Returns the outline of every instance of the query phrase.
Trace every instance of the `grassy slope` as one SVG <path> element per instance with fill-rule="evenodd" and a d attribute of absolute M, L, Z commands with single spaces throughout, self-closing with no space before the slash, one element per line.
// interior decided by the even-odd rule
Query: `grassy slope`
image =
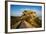
<path fill-rule="evenodd" d="M 11 26 L 19 22 L 20 21 L 20 17 L 19 16 L 15 17 L 16 16 L 11 16 Z"/>

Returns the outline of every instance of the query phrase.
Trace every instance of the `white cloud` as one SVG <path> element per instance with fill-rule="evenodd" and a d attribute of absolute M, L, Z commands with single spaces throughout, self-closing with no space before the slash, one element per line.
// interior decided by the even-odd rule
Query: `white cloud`
<path fill-rule="evenodd" d="M 32 10 L 28 8 L 23 9 L 25 8 L 19 10 L 23 11 L 26 10 Z"/>
<path fill-rule="evenodd" d="M 11 12 L 11 16 L 21 16 L 22 14 L 22 12 L 20 11 L 15 12 L 17 11 L 13 12 Z"/>
<path fill-rule="evenodd" d="M 31 10 L 35 12 L 36 12 L 37 16 L 42 16 L 42 11 L 34 10 L 35 9 L 24 8 L 26 9 L 22 8 L 24 9 L 20 9 L 20 11 L 15 12 L 17 11 L 11 13 L 13 14 L 10 15 L 15 16 L 21 16 L 23 11 L 26 10 Z"/>
<path fill-rule="evenodd" d="M 22 12 L 18 12 L 17 14 L 16 12 L 16 16 L 21 16 L 22 14 Z"/>

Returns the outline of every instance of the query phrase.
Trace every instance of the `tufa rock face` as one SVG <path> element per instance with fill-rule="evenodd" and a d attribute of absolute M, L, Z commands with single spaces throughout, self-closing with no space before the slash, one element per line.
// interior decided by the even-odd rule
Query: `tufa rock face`
<path fill-rule="evenodd" d="M 30 11 L 32 10 L 27 10 L 26 12 L 26 9 L 23 13 L 24 15 L 34 17 L 36 16 L 36 12 Z"/>
<path fill-rule="evenodd" d="M 22 18 L 23 20 L 26 16 L 27 19 L 27 17 L 34 18 L 38 15 L 35 14 L 37 13 L 30 10 L 25 10 L 23 13 Z"/>
<path fill-rule="evenodd" d="M 29 10 L 25 10 L 23 13 L 22 17 L 21 18 L 31 24 L 35 27 L 41 27 L 41 20 L 40 20 L 38 16 L 37 18 L 36 12 Z"/>

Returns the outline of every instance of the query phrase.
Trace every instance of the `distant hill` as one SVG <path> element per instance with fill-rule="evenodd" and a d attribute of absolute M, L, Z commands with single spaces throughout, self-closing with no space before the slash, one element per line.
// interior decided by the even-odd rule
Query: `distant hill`
<path fill-rule="evenodd" d="M 11 26 L 17 23 L 17 22 L 21 20 L 19 16 L 11 16 Z"/>

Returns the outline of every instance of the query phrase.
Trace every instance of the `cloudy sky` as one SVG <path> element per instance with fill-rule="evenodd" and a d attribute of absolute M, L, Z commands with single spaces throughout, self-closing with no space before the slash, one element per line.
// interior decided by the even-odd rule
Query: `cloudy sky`
<path fill-rule="evenodd" d="M 37 15 L 41 16 L 42 14 L 42 7 L 40 6 L 33 6 L 21 5 L 11 5 L 10 10 L 11 14 L 10 12 L 11 16 L 21 16 L 23 11 L 26 10 L 31 10 L 36 12 L 37 14 Z"/>

